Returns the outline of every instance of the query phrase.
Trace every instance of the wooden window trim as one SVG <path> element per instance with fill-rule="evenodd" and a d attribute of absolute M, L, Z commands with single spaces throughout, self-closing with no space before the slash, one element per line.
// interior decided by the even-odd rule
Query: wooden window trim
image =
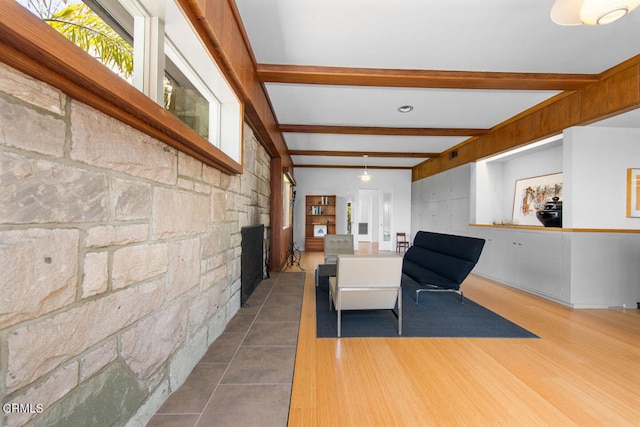
<path fill-rule="evenodd" d="M 0 61 L 22 72 L 57 88 L 72 98 L 84 103 L 138 130 L 227 174 L 240 174 L 243 170 L 242 165 L 206 140 L 143 93 L 139 91 L 14 1 L 1 1 L 0 6 L 0 56 Z"/>

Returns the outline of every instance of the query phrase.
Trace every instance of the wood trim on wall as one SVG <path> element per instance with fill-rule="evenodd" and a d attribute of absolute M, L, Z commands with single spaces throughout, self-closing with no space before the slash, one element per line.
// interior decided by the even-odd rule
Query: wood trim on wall
<path fill-rule="evenodd" d="M 271 194 L 270 222 L 271 228 L 271 249 L 270 253 L 271 257 L 270 264 L 271 271 L 281 271 L 284 266 L 286 259 L 286 252 L 290 239 L 283 228 L 283 196 L 282 187 L 283 185 L 282 158 L 272 158 L 270 170 Z"/>
<path fill-rule="evenodd" d="M 72 98 L 84 103 L 167 144 L 168 145 L 228 174 L 242 173 L 242 165 L 231 158 L 167 111 L 68 40 L 17 3 L 12 1 L 2 1 L 0 5 L 0 16 L 4 17 L 0 22 L 0 61 L 22 72 L 57 88 Z"/>
<path fill-rule="evenodd" d="M 634 229 L 613 229 L 591 228 L 568 228 L 554 227 L 532 226 L 510 225 L 477 224 L 470 224 L 468 225 L 474 227 L 495 228 L 504 229 L 527 230 L 555 232 L 587 233 L 640 233 L 640 230 Z"/>
<path fill-rule="evenodd" d="M 316 164 L 296 164 L 295 168 L 315 168 L 338 169 L 357 169 L 362 170 L 364 166 L 360 165 L 338 165 Z M 367 166 L 368 170 L 376 169 L 383 170 L 412 170 L 412 166 L 377 166 Z"/>
<path fill-rule="evenodd" d="M 283 137 L 279 130 L 277 121 L 264 87 L 258 78 L 256 71 L 256 62 L 234 1 L 230 0 L 177 0 L 207 48 L 216 59 L 227 79 L 233 82 L 237 94 L 244 102 L 245 120 L 252 129 L 256 137 L 271 157 L 271 210 L 270 214 L 271 236 L 271 271 L 281 271 L 286 260 L 286 253 L 293 231 L 292 227 L 282 229 L 282 175 L 285 170 L 293 171 L 293 164 Z"/>
<path fill-rule="evenodd" d="M 283 167 L 291 167 L 292 163 L 283 137 L 279 130 L 272 107 L 263 87 L 257 76 L 255 59 L 239 16 L 235 3 L 231 0 L 176 0 L 184 10 L 189 20 L 207 48 L 216 59 L 226 77 L 232 81 L 237 93 L 244 100 L 245 119 L 254 131 L 258 139 L 271 157 L 279 157 L 283 159 Z"/>
<path fill-rule="evenodd" d="M 574 126 L 587 125 L 596 121 L 635 109 L 640 107 L 640 54 L 600 74 L 598 81 L 576 91 L 564 92 L 530 109 L 525 112 L 498 125 L 485 135 L 471 138 L 444 152 L 439 157 L 430 159 L 414 167 L 412 171 L 412 182 L 444 171 L 459 166 L 561 133 L 567 128 Z M 457 156 L 452 158 L 449 154 L 457 149 Z"/>

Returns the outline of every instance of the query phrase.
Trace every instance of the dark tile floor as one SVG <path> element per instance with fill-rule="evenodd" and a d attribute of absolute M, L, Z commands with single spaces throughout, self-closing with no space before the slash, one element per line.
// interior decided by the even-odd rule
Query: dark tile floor
<path fill-rule="evenodd" d="M 196 366 L 182 387 L 172 394 L 149 422 L 148 427 L 261 426 L 275 427 L 287 425 L 304 282 L 304 273 L 273 273 L 270 278 L 262 281 L 246 303 L 228 324 L 224 332 L 210 347 L 208 351 Z"/>

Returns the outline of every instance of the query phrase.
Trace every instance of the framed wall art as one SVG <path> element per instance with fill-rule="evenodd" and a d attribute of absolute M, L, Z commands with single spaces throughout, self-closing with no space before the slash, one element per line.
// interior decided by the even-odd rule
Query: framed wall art
<path fill-rule="evenodd" d="M 544 208 L 544 204 L 549 201 L 554 197 L 558 197 L 562 200 L 562 184 L 563 176 L 561 172 L 552 174 L 516 180 L 514 198 L 512 222 L 515 225 L 527 225 L 542 226 L 542 223 L 537 219 L 536 214 L 537 211 Z"/>
<path fill-rule="evenodd" d="M 314 237 L 322 237 L 327 234 L 327 225 L 314 224 Z"/>
<path fill-rule="evenodd" d="M 627 217 L 640 217 L 640 169 L 627 169 Z"/>

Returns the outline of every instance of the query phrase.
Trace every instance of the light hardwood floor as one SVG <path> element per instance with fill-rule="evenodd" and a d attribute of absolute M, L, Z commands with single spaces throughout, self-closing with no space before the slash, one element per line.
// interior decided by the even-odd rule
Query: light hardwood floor
<path fill-rule="evenodd" d="M 640 426 L 640 310 L 574 310 L 473 275 L 464 282 L 465 296 L 535 333 L 540 339 L 451 339 L 379 338 L 316 339 L 315 334 L 315 310 L 314 271 L 317 264 L 322 262 L 322 253 L 303 253 L 302 264 L 307 272 L 298 342 L 288 426 L 495 426 L 534 425 L 557 426 Z"/>

